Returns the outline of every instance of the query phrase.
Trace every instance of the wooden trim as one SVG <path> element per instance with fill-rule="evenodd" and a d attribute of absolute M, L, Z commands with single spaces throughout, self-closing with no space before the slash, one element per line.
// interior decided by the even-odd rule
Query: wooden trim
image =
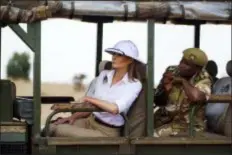
<path fill-rule="evenodd" d="M 112 137 L 106 137 L 86 138 L 88 137 L 84 138 L 80 137 L 81 138 L 77 138 L 59 137 L 49 137 L 51 138 L 47 138 L 47 144 L 50 145 L 116 145 L 125 144 L 129 144 L 129 140 L 126 138 L 120 137 L 116 138 Z"/>
<path fill-rule="evenodd" d="M 231 139 L 230 137 L 218 138 L 216 139 L 212 137 L 213 138 L 187 138 L 181 137 L 175 138 L 177 137 L 167 138 L 158 138 L 150 137 L 147 137 L 143 138 L 138 138 L 131 141 L 131 144 L 135 144 L 146 145 L 150 144 L 151 145 L 184 145 L 199 145 L 197 144 L 204 145 L 213 145 L 228 144 L 232 145 Z"/>
<path fill-rule="evenodd" d="M 2 126 L 1 124 L 0 128 L 0 132 L 3 133 L 10 133 L 14 132 L 21 133 L 26 133 L 26 126 L 12 126 L 14 125 L 10 126 Z"/>

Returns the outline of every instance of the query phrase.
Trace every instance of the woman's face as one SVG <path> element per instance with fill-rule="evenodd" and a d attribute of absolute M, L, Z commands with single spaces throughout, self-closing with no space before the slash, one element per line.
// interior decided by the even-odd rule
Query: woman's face
<path fill-rule="evenodd" d="M 130 58 L 123 55 L 117 54 L 118 53 L 113 53 L 112 56 L 112 68 L 116 69 L 127 68 L 129 64 L 130 65 L 131 64 L 133 60 Z"/>

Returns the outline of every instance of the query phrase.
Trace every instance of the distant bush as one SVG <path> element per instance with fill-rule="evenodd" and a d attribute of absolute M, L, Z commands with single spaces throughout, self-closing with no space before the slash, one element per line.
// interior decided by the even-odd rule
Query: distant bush
<path fill-rule="evenodd" d="M 7 76 L 8 78 L 17 79 L 29 80 L 30 66 L 30 61 L 29 63 L 30 58 L 29 54 L 28 54 L 25 52 L 21 53 L 15 52 L 11 58 L 9 60 L 7 66 Z"/>
<path fill-rule="evenodd" d="M 86 79 L 87 76 L 84 74 L 81 73 L 76 75 L 73 77 L 73 80 L 74 90 L 79 91 L 83 91 L 85 88 L 83 83 L 84 79 Z"/>

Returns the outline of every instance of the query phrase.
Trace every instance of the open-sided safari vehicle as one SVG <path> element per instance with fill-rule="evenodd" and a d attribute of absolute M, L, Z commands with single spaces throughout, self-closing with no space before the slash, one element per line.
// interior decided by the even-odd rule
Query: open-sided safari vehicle
<path fill-rule="evenodd" d="M 156 0 L 152 1 L 98 1 L 54 1 L 16 0 L 8 1 L 1 0 L 0 17 L 0 22 L 2 27 L 9 26 L 30 48 L 34 53 L 34 72 L 33 97 L 16 97 L 16 88 L 13 82 L 6 80 L 1 80 L 0 85 L 0 121 L 1 125 L 0 136 L 0 147 L 1 154 L 38 153 L 53 153 L 94 154 L 98 153 L 107 154 L 147 154 L 172 155 L 177 154 L 194 155 L 199 154 L 204 155 L 208 154 L 213 155 L 228 155 L 232 153 L 231 134 L 231 112 L 232 108 L 231 89 L 231 83 L 229 83 L 229 88 L 224 95 L 216 94 L 212 95 L 208 102 L 211 104 L 227 103 L 227 108 L 223 113 L 221 118 L 220 129 L 218 133 L 212 133 L 206 132 L 198 136 L 194 134 L 193 129 L 194 120 L 192 116 L 194 113 L 194 106 L 190 115 L 189 134 L 178 137 L 158 138 L 153 138 L 153 97 L 154 37 L 154 23 L 158 22 L 174 24 L 186 24 L 195 26 L 195 47 L 200 47 L 200 25 L 209 23 L 220 24 L 232 24 L 232 4 L 230 1 L 218 0 L 182 0 L 172 1 L 166 0 L 160 1 Z M 126 123 L 122 132 L 121 137 L 115 138 L 103 137 L 93 138 L 88 137 L 82 138 L 50 137 L 46 134 L 48 131 L 48 125 L 53 115 L 60 112 L 95 111 L 100 110 L 93 108 L 71 108 L 71 101 L 75 100 L 71 97 L 41 97 L 41 63 L 41 21 L 50 19 L 48 18 L 73 18 L 82 20 L 84 22 L 93 22 L 97 24 L 97 28 L 96 67 L 97 69 L 102 57 L 102 48 L 103 24 L 111 22 L 115 20 L 148 22 L 148 55 L 147 64 L 141 68 L 141 72 L 144 76 L 143 89 L 127 115 L 124 116 Z M 58 103 L 54 112 L 47 117 L 45 137 L 41 135 L 40 119 L 41 111 L 41 104 Z M 28 23 L 27 33 L 17 23 Z M 231 68 L 229 64 L 228 71 L 229 77 L 225 81 L 231 81 Z M 26 119 L 26 122 L 14 121 L 13 117 Z M 217 89 L 221 89 L 225 86 L 221 84 Z M 99 75 L 96 68 L 96 75 Z M 137 120 L 135 125 L 134 122 L 135 118 Z"/>

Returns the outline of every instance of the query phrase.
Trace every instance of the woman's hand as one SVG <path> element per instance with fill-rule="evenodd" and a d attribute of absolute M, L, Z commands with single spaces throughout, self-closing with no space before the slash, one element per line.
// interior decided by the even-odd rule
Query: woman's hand
<path fill-rule="evenodd" d="M 53 124 L 57 125 L 67 123 L 71 125 L 74 123 L 77 118 L 77 116 L 76 118 L 73 114 L 72 116 L 60 119 Z"/>
<path fill-rule="evenodd" d="M 93 103 L 94 98 L 86 96 L 86 97 L 83 98 L 83 102 L 86 102 Z"/>
<path fill-rule="evenodd" d="M 184 84 L 182 83 L 186 80 L 180 77 L 176 77 L 174 78 L 172 83 L 175 84 Z"/>

